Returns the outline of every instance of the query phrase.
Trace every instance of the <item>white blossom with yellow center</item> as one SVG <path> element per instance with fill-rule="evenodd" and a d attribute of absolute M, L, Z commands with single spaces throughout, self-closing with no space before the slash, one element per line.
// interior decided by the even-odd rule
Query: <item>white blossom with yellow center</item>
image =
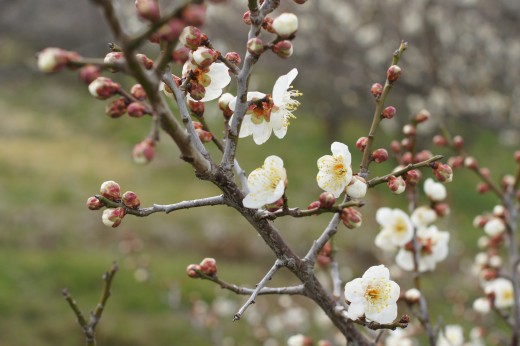
<path fill-rule="evenodd" d="M 503 278 L 497 278 L 486 285 L 484 290 L 486 294 L 494 294 L 494 305 L 496 308 L 503 309 L 511 307 L 514 305 L 514 291 L 513 286 L 510 280 Z"/>
<path fill-rule="evenodd" d="M 375 245 L 386 251 L 393 251 L 403 246 L 413 239 L 413 225 L 408 215 L 403 211 L 399 209 L 392 209 L 385 207 L 379 209 L 376 213 L 376 220 L 382 229 L 375 239 Z"/>
<path fill-rule="evenodd" d="M 351 155 L 347 145 L 339 142 L 334 142 L 331 146 L 332 155 L 326 155 L 319 158 L 317 163 L 319 171 L 317 175 L 317 180 L 319 187 L 328 192 L 332 193 L 337 199 L 352 180 Z"/>
<path fill-rule="evenodd" d="M 393 281 L 389 280 L 389 270 L 383 265 L 370 267 L 363 275 L 362 278 L 357 278 L 349 282 L 345 286 L 345 299 L 351 303 L 347 312 L 347 317 L 353 320 L 356 320 L 365 315 L 366 319 L 380 323 L 385 324 L 393 322 L 397 316 L 397 306 L 396 302 L 400 294 L 400 287 Z"/>
<path fill-rule="evenodd" d="M 250 192 L 247 194 L 243 200 L 243 205 L 248 208 L 259 208 L 267 204 L 274 203 L 283 196 L 285 190 L 286 174 L 282 159 L 274 155 L 266 158 L 262 167 L 257 169 L 250 173 L 247 180 L 247 184 Z"/>

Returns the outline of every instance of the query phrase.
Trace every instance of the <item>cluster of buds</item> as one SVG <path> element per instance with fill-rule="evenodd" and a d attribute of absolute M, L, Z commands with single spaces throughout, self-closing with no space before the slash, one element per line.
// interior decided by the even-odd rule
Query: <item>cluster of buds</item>
<path fill-rule="evenodd" d="M 360 227 L 362 223 L 362 215 L 360 211 L 356 209 L 351 207 L 346 207 L 348 208 L 343 208 L 340 215 L 341 220 L 346 227 L 350 229 L 354 229 Z"/>
<path fill-rule="evenodd" d="M 137 100 L 132 100 L 126 97 L 122 97 L 115 99 L 105 107 L 105 113 L 112 118 L 118 118 L 122 116 L 126 113 L 132 117 L 138 118 L 150 113 L 149 107 L 142 102 L 147 96 L 143 88 L 140 84 L 135 84 L 131 89 L 130 94 Z"/>
<path fill-rule="evenodd" d="M 217 272 L 217 267 L 215 258 L 204 258 L 200 264 L 191 264 L 187 266 L 186 271 L 188 276 L 192 278 L 200 278 L 200 273 L 204 274 L 208 276 L 216 276 Z"/>
<path fill-rule="evenodd" d="M 37 65 L 39 70 L 45 73 L 52 73 L 57 72 L 65 68 L 69 63 L 74 61 L 80 59 L 80 55 L 78 53 L 64 50 L 60 48 L 49 47 L 40 51 L 37 55 Z"/>
<path fill-rule="evenodd" d="M 185 43 L 182 38 L 185 27 L 199 27 L 205 23 L 206 7 L 202 4 L 190 4 L 184 7 L 184 8 L 178 16 L 170 20 L 162 26 L 150 37 L 150 41 L 154 43 L 158 43 L 162 40 L 169 42 L 173 42 L 179 39 L 183 45 Z"/>

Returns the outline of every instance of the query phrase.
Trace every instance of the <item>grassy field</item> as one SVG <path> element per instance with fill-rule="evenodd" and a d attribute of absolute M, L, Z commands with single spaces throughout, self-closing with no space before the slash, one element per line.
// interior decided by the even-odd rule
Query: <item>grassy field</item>
<path fill-rule="evenodd" d="M 282 316 L 289 303 L 272 298 L 262 298 L 251 311 L 252 319 L 232 324 L 233 309 L 218 309 L 211 303 L 222 298 L 230 307 L 244 301 L 218 289 L 211 283 L 188 279 L 185 274 L 185 267 L 206 257 L 216 257 L 220 276 L 229 282 L 253 286 L 271 265 L 273 257 L 250 227 L 231 210 L 221 207 L 184 211 L 142 219 L 127 217 L 117 230 L 102 226 L 100 212 L 89 211 L 85 206 L 86 199 L 97 192 L 102 181 L 115 180 L 126 190 L 136 191 L 144 206 L 169 203 L 219 194 L 216 188 L 192 177 L 192 169 L 180 160 L 178 152 L 165 136 L 158 147 L 156 159 L 148 166 L 136 166 L 131 162 L 130 153 L 134 144 L 148 133 L 149 119 L 110 119 L 104 115 L 104 103 L 92 100 L 71 75 L 45 78 L 36 74 L 0 87 L 0 106 L 4 113 L 0 134 L 0 212 L 1 221 L 0 248 L 0 345 L 74 345 L 83 343 L 81 332 L 60 291 L 67 286 L 85 313 L 94 308 L 102 287 L 101 275 L 116 260 L 120 265 L 110 300 L 98 331 L 100 345 L 259 345 L 270 336 L 283 341 L 299 327 L 276 332 L 260 315 L 267 310 L 272 318 Z M 474 186 L 477 181 L 470 173 L 457 171 L 449 190 L 453 214 L 439 227 L 452 233 L 451 250 L 454 255 L 439 265 L 438 271 L 425 276 L 424 285 L 432 303 L 432 318 L 442 315 L 445 323 L 460 323 L 462 317 L 470 326 L 474 317 L 465 310 L 478 294 L 477 283 L 467 270 L 481 232 L 472 228 L 471 221 L 476 214 L 493 207 L 493 196 L 477 198 Z M 315 182 L 317 158 L 329 152 L 330 143 L 314 114 L 306 113 L 304 104 L 283 142 L 274 138 L 259 148 L 248 138 L 240 145 L 238 156 L 247 172 L 260 166 L 266 156 L 276 154 L 284 159 L 289 179 L 288 193 L 291 205 L 305 207 L 321 193 Z M 392 196 L 381 185 L 375 189 L 364 210 L 364 227 L 355 231 L 342 229 L 338 236 L 339 258 L 345 280 L 363 273 L 366 267 L 391 259 L 380 256 L 372 242 L 379 229 L 373 219 L 375 208 L 388 204 L 405 208 L 405 196 Z M 467 136 L 468 150 L 479 155 L 483 164 L 492 165 L 494 177 L 513 168 L 512 149 L 497 149 L 495 135 L 482 129 L 453 124 L 454 128 Z M 277 225 L 298 253 L 303 253 L 327 223 L 328 215 L 301 220 L 276 220 Z M 360 158 L 353 144 L 369 125 L 346 120 L 341 141 L 351 146 L 355 164 Z M 328 335 L 329 331 L 309 317 L 307 326 L 313 336 Z M 219 117 L 211 109 L 206 116 L 217 130 L 221 125 Z M 273 284 L 291 283 L 292 277 L 281 273 Z M 374 175 L 383 174 L 392 168 L 392 163 L 374 169 Z M 383 134 L 378 140 L 379 146 L 387 146 L 391 135 Z M 197 311 L 207 311 L 205 319 L 197 319 Z M 410 279 L 404 279 L 401 287 L 409 287 Z"/>

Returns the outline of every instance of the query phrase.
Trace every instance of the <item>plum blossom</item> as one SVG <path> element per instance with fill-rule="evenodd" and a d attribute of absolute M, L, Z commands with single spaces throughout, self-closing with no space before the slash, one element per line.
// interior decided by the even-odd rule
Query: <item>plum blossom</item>
<path fill-rule="evenodd" d="M 485 288 L 485 294 L 494 294 L 494 306 L 500 309 L 508 308 L 514 305 L 514 291 L 513 286 L 510 280 L 503 278 L 497 278 L 489 283 Z"/>
<path fill-rule="evenodd" d="M 247 194 L 243 200 L 243 205 L 248 208 L 259 208 L 267 204 L 274 203 L 283 196 L 286 184 L 286 172 L 281 158 L 273 155 L 266 158 L 262 167 L 251 172 L 247 180 L 248 187 L 250 192 Z"/>
<path fill-rule="evenodd" d="M 439 231 L 436 226 L 433 225 L 428 227 L 419 228 L 416 234 L 418 243 L 420 247 L 419 256 L 418 270 L 422 272 L 434 270 L 437 262 L 444 260 L 448 254 L 448 247 L 449 233 L 445 231 Z M 414 270 L 414 255 L 412 249 L 412 243 L 410 242 L 405 247 L 401 248 L 396 257 L 396 262 L 402 269 L 410 271 Z"/>
<path fill-rule="evenodd" d="M 383 265 L 370 267 L 363 275 L 362 278 L 357 278 L 349 282 L 345 286 L 345 299 L 349 301 L 350 305 L 346 314 L 348 318 L 355 320 L 364 315 L 369 320 L 384 324 L 393 322 L 397 316 L 397 306 L 396 302 L 399 297 L 400 291 L 398 284 L 393 281 L 389 280 L 389 270 Z"/>
<path fill-rule="evenodd" d="M 424 186 L 423 186 L 425 194 L 433 201 L 438 202 L 442 201 L 447 198 L 446 197 L 447 194 L 445 186 L 443 184 L 435 182 L 433 179 L 429 178 L 424 182 Z"/>
<path fill-rule="evenodd" d="M 317 176 L 317 180 L 319 187 L 328 192 L 330 192 L 337 198 L 342 193 L 352 180 L 351 155 L 347 145 L 339 142 L 334 142 L 331 146 L 332 155 L 325 155 L 320 158 L 317 163 L 319 171 Z"/>
<path fill-rule="evenodd" d="M 375 239 L 375 244 L 380 248 L 387 251 L 391 251 L 395 250 L 399 247 L 403 246 L 412 240 L 413 234 L 413 225 L 408 215 L 400 209 L 392 209 L 384 207 L 379 209 L 376 213 L 376 220 L 382 229 Z"/>
<path fill-rule="evenodd" d="M 352 198 L 357 199 L 365 197 L 367 191 L 367 187 L 366 180 L 358 175 L 354 175 L 351 182 L 350 183 L 347 187 L 346 190 L 347 194 Z"/>
<path fill-rule="evenodd" d="M 446 325 L 440 334 L 437 342 L 437 346 L 462 346 L 464 342 L 463 330 L 461 326 L 457 325 Z"/>
<path fill-rule="evenodd" d="M 242 138 L 252 135 L 255 143 L 259 145 L 265 143 L 274 131 L 275 136 L 281 139 L 286 135 L 288 127 L 290 123 L 290 119 L 295 117 L 292 113 L 296 110 L 300 103 L 293 98 L 302 94 L 297 91 L 290 89 L 293 81 L 299 72 L 294 67 L 288 74 L 280 76 L 274 84 L 273 91 L 271 95 L 258 92 L 248 92 L 247 97 L 247 101 L 262 100 L 251 105 L 243 119 L 240 130 L 239 137 Z M 229 108 L 234 112 L 236 104 L 236 98 L 229 102 Z"/>
<path fill-rule="evenodd" d="M 420 206 L 414 210 L 411 216 L 411 219 L 414 226 L 419 227 L 426 227 L 432 223 L 436 221 L 437 217 L 436 211 L 427 206 Z"/>
<path fill-rule="evenodd" d="M 484 227 L 484 232 L 485 230 L 486 234 L 492 237 L 500 234 L 504 232 L 506 228 L 503 220 L 499 218 L 493 217 L 495 218 L 491 218 L 488 222 L 487 221 Z"/>

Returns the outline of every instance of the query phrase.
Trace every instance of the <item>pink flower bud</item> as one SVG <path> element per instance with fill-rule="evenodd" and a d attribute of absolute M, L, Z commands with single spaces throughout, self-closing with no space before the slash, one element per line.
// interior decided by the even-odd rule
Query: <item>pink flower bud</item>
<path fill-rule="evenodd" d="M 311 202 L 307 208 L 307 210 L 317 209 L 321 207 L 321 205 L 320 201 L 315 201 Z"/>
<path fill-rule="evenodd" d="M 383 91 L 383 86 L 379 83 L 374 83 L 371 87 L 371 92 L 374 97 L 380 97 Z"/>
<path fill-rule="evenodd" d="M 464 163 L 464 157 L 460 156 L 455 156 L 449 158 L 447 163 L 453 168 L 451 169 L 456 169 L 462 167 Z"/>
<path fill-rule="evenodd" d="M 160 27 L 157 31 L 159 38 L 168 42 L 173 42 L 180 38 L 181 33 L 185 27 L 185 23 L 178 18 L 174 18 L 167 23 Z"/>
<path fill-rule="evenodd" d="M 340 217 L 343 223 L 347 228 L 352 229 L 360 227 L 362 223 L 362 215 L 360 211 L 351 207 L 346 208 L 342 209 Z"/>
<path fill-rule="evenodd" d="M 409 171 L 403 177 L 405 180 L 407 185 L 414 186 L 416 186 L 420 180 L 421 178 L 421 172 L 418 170 L 414 169 Z"/>
<path fill-rule="evenodd" d="M 333 207 L 336 201 L 336 200 L 333 194 L 329 192 L 322 192 L 319 197 L 320 207 L 322 208 L 326 208 L 328 209 Z"/>
<path fill-rule="evenodd" d="M 184 9 L 181 14 L 182 21 L 187 25 L 199 27 L 204 25 L 206 16 L 206 6 L 197 4 L 189 4 Z"/>
<path fill-rule="evenodd" d="M 206 90 L 205 92 L 205 87 L 201 84 L 194 80 L 193 80 L 189 83 L 189 87 L 188 91 L 191 97 L 195 100 L 200 100 L 205 97 Z"/>
<path fill-rule="evenodd" d="M 481 167 L 483 168 L 479 168 L 481 169 L 479 170 L 481 175 L 488 178 L 491 178 L 491 173 L 489 169 L 490 168 L 485 167 Z"/>
<path fill-rule="evenodd" d="M 243 21 L 246 25 L 250 25 L 252 24 L 250 16 L 250 11 L 246 11 L 243 15 Z"/>
<path fill-rule="evenodd" d="M 272 47 L 272 51 L 279 57 L 283 59 L 287 59 L 288 58 L 293 54 L 293 46 L 290 40 L 284 40 L 277 43 Z"/>
<path fill-rule="evenodd" d="M 177 49 L 172 52 L 172 60 L 175 64 L 182 65 L 189 59 L 189 54 L 190 50 L 184 46 L 178 49 Z"/>
<path fill-rule="evenodd" d="M 447 141 L 445 137 L 441 135 L 435 135 L 433 138 L 433 142 L 436 146 L 443 147 L 447 145 Z"/>
<path fill-rule="evenodd" d="M 188 100 L 188 107 L 191 111 L 194 114 L 199 118 L 203 116 L 205 109 L 205 107 L 204 102 Z"/>
<path fill-rule="evenodd" d="M 213 139 L 213 135 L 209 132 L 202 129 L 196 129 L 196 131 L 201 142 L 203 143 L 207 143 L 212 141 Z"/>
<path fill-rule="evenodd" d="M 476 169 L 478 168 L 478 164 L 475 158 L 470 156 L 469 156 L 464 159 L 464 166 L 471 169 Z"/>
<path fill-rule="evenodd" d="M 395 154 L 399 154 L 401 150 L 401 145 L 398 140 L 393 140 L 390 145 L 390 147 L 391 151 Z"/>
<path fill-rule="evenodd" d="M 250 39 L 247 43 L 247 48 L 248 52 L 254 56 L 259 56 L 263 53 L 264 49 L 263 41 L 259 38 L 258 37 Z"/>
<path fill-rule="evenodd" d="M 477 186 L 477 192 L 481 194 L 483 194 L 489 191 L 490 188 L 488 184 L 486 183 L 478 183 Z"/>
<path fill-rule="evenodd" d="M 488 217 L 483 215 L 477 215 L 473 220 L 473 226 L 476 228 L 483 228 L 488 221 Z"/>
<path fill-rule="evenodd" d="M 410 124 L 407 124 L 403 126 L 403 134 L 408 137 L 414 137 L 416 134 L 416 128 L 415 126 Z"/>
<path fill-rule="evenodd" d="M 122 201 L 124 205 L 128 207 L 133 209 L 137 209 L 140 205 L 140 201 L 135 193 L 131 191 L 126 191 L 122 196 Z"/>
<path fill-rule="evenodd" d="M 150 70 L 153 68 L 154 62 L 144 54 L 138 53 L 140 54 L 136 54 L 136 57 L 139 62 L 145 69 Z"/>
<path fill-rule="evenodd" d="M 144 116 L 147 113 L 145 105 L 141 102 L 131 102 L 127 107 L 127 111 L 129 115 L 129 116 L 137 118 Z"/>
<path fill-rule="evenodd" d="M 292 35 L 297 31 L 298 27 L 298 20 L 297 16 L 291 13 L 283 13 L 273 20 L 272 26 L 277 35 L 284 38 L 288 37 Z"/>
<path fill-rule="evenodd" d="M 403 148 L 409 151 L 411 151 L 412 150 L 414 145 L 414 141 L 410 140 L 410 138 L 403 138 L 400 143 Z"/>
<path fill-rule="evenodd" d="M 236 65 L 238 65 L 241 63 L 241 59 L 240 55 L 236 52 L 228 52 L 227 54 L 226 52 L 225 58 L 230 62 Z"/>
<path fill-rule="evenodd" d="M 392 175 L 388 177 L 388 179 L 387 184 L 390 190 L 395 194 L 400 194 L 404 191 L 406 187 L 406 183 L 402 177 L 403 176 L 396 177 Z"/>
<path fill-rule="evenodd" d="M 91 95 L 99 99 L 104 100 L 109 98 L 116 94 L 120 89 L 120 85 L 114 82 L 110 79 L 105 77 L 97 77 L 93 82 L 89 84 L 88 88 Z"/>
<path fill-rule="evenodd" d="M 112 118 L 118 118 L 125 114 L 126 112 L 126 99 L 123 97 L 114 100 L 106 106 L 105 111 L 106 114 Z"/>
<path fill-rule="evenodd" d="M 140 18 L 145 19 L 151 22 L 157 22 L 160 18 L 160 14 L 159 7 L 157 1 L 151 0 L 135 0 L 135 4 L 137 12 Z"/>
<path fill-rule="evenodd" d="M 507 174 L 503 176 L 501 180 L 501 185 L 504 190 L 508 188 L 509 187 L 514 185 L 516 180 L 515 177 L 509 174 Z"/>
<path fill-rule="evenodd" d="M 356 141 L 356 145 L 357 149 L 361 151 L 362 153 L 365 150 L 366 146 L 368 143 L 368 138 L 366 137 L 361 137 Z"/>
<path fill-rule="evenodd" d="M 383 110 L 382 115 L 381 113 L 382 118 L 388 119 L 392 119 L 395 116 L 396 112 L 396 108 L 392 106 L 388 106 Z"/>
<path fill-rule="evenodd" d="M 267 204 L 265 206 L 266 210 L 270 212 L 274 212 L 282 208 L 284 203 L 284 201 L 283 196 L 273 203 Z"/>
<path fill-rule="evenodd" d="M 387 150 L 383 148 L 380 148 L 373 151 L 372 155 L 371 155 L 374 162 L 376 163 L 380 163 L 385 162 L 388 158 L 388 154 Z"/>
<path fill-rule="evenodd" d="M 132 157 L 135 163 L 140 164 L 145 164 L 153 160 L 155 152 L 155 144 L 153 140 L 149 139 L 146 139 L 141 142 L 135 145 L 132 153 Z"/>
<path fill-rule="evenodd" d="M 216 51 L 203 46 L 201 46 L 191 53 L 191 60 L 190 58 L 191 63 L 202 70 L 206 69 L 218 59 L 219 53 Z"/>
<path fill-rule="evenodd" d="M 316 258 L 316 262 L 322 267 L 327 266 L 331 263 L 332 259 L 331 256 L 332 250 L 332 246 L 329 240 L 323 247 L 318 254 Z"/>
<path fill-rule="evenodd" d="M 450 214 L 450 208 L 448 204 L 444 203 L 436 203 L 433 208 L 435 211 L 438 217 L 444 217 Z"/>
<path fill-rule="evenodd" d="M 520 150 L 516 150 L 518 151 L 515 151 L 514 156 L 515 162 L 518 164 L 520 164 Z"/>
<path fill-rule="evenodd" d="M 133 85 L 130 91 L 131 95 L 135 98 L 139 100 L 143 100 L 147 98 L 146 92 L 145 91 L 141 84 L 136 84 L 134 85 Z"/>
<path fill-rule="evenodd" d="M 389 83 L 393 83 L 398 80 L 401 75 L 402 72 L 400 67 L 396 65 L 391 65 L 387 71 L 387 78 L 389 82 Z"/>
<path fill-rule="evenodd" d="M 200 278 L 199 271 L 200 273 L 201 269 L 200 265 L 196 264 L 191 264 L 187 266 L 186 271 L 188 276 L 192 278 Z"/>
<path fill-rule="evenodd" d="M 270 33 L 276 34 L 276 33 L 273 27 L 272 28 L 273 19 L 269 17 L 265 17 L 262 23 L 262 28 L 266 31 Z"/>
<path fill-rule="evenodd" d="M 68 63 L 72 55 L 68 52 L 60 48 L 49 47 L 44 49 L 38 53 L 37 58 L 37 65 L 39 70 L 45 73 L 50 73 L 57 72 L 63 69 Z"/>
<path fill-rule="evenodd" d="M 422 123 L 426 121 L 431 117 L 431 113 L 427 110 L 425 109 L 423 109 L 416 114 L 413 120 L 416 124 Z"/>
<path fill-rule="evenodd" d="M 451 182 L 453 177 L 453 173 L 452 169 L 449 165 L 445 164 L 439 164 L 433 171 L 438 181 L 443 182 Z"/>
<path fill-rule="evenodd" d="M 222 110 L 224 118 L 228 119 L 232 116 L 233 112 L 229 107 L 229 103 L 236 97 L 229 93 L 223 93 L 219 99 L 218 104 L 219 109 Z"/>
<path fill-rule="evenodd" d="M 407 165 L 411 163 L 412 163 L 412 158 L 413 160 L 412 153 L 410 152 L 406 152 L 401 156 L 402 164 Z"/>
<path fill-rule="evenodd" d="M 113 201 L 119 200 L 120 198 L 120 188 L 119 184 L 114 181 L 106 181 L 104 182 L 103 182 L 100 188 L 100 194 L 104 197 Z"/>
<path fill-rule="evenodd" d="M 120 207 L 116 208 L 108 208 L 104 210 L 102 216 L 102 220 L 103 224 L 109 227 L 115 228 L 120 225 L 126 213 L 124 208 Z"/>
<path fill-rule="evenodd" d="M 202 123 L 201 123 L 197 121 L 193 121 L 193 123 L 192 121 L 194 129 L 203 129 L 203 127 Z"/>
<path fill-rule="evenodd" d="M 464 141 L 462 137 L 458 135 L 454 137 L 453 140 L 454 147 L 458 150 L 462 149 L 464 145 Z"/>
<path fill-rule="evenodd" d="M 200 271 L 209 276 L 213 276 L 216 275 L 217 271 L 217 267 L 216 260 L 213 258 L 205 258 L 201 261 L 200 266 Z"/>
<path fill-rule="evenodd" d="M 104 205 L 99 199 L 94 196 L 90 197 L 89 197 L 86 203 L 88 209 L 93 210 L 98 210 L 105 206 Z"/>
<path fill-rule="evenodd" d="M 432 158 L 433 156 L 433 155 L 430 151 L 426 150 L 423 150 L 417 153 L 416 154 L 413 161 L 416 163 L 428 160 Z"/>
<path fill-rule="evenodd" d="M 123 66 L 124 60 L 124 54 L 121 52 L 110 52 L 108 53 L 107 53 L 104 59 L 104 63 L 108 64 L 112 64 L 120 66 Z M 120 70 L 120 68 L 118 67 L 115 67 L 108 69 L 112 72 L 116 72 Z"/>
<path fill-rule="evenodd" d="M 98 67 L 94 65 L 86 65 L 79 69 L 79 79 L 83 82 L 88 85 L 89 84 L 97 78 L 99 77 L 101 72 L 99 67 Z"/>

